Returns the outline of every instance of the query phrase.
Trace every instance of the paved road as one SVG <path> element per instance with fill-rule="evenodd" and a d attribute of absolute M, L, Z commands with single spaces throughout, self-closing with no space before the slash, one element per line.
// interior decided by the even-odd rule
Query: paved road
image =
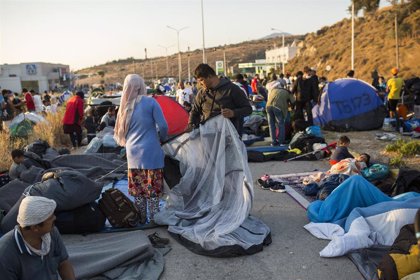
<path fill-rule="evenodd" d="M 286 193 L 276 193 L 261 189 L 254 183 L 255 197 L 252 214 L 260 218 L 271 228 L 273 243 L 267 247 L 261 252 L 251 256 L 218 259 L 197 255 L 189 251 L 171 238 L 172 251 L 166 255 L 165 270 L 161 278 L 165 280 L 215 279 L 220 280 L 251 279 L 260 280 L 264 279 L 285 280 L 323 280 L 327 279 L 358 280 L 363 278 L 351 261 L 345 257 L 328 259 L 319 257 L 319 251 L 325 247 L 328 241 L 316 239 L 302 227 L 308 223 L 305 210 L 299 205 Z M 313 171 L 314 169 L 327 170 L 327 163 L 323 161 L 312 162 L 306 161 L 285 162 L 249 163 L 254 180 L 266 173 L 276 175 L 300 172 Z M 146 231 L 149 232 L 158 231 L 161 236 L 169 237 L 165 227 Z"/>

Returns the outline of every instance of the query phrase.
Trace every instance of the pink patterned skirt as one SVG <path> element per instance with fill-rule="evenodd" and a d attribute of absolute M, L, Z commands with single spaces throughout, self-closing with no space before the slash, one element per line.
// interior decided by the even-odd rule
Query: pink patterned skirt
<path fill-rule="evenodd" d="M 129 194 L 135 197 L 154 198 L 160 197 L 163 191 L 163 169 L 128 169 L 128 190 Z"/>

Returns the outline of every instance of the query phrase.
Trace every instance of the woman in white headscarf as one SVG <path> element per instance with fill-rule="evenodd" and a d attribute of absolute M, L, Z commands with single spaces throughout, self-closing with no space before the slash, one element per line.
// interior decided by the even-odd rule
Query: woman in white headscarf
<path fill-rule="evenodd" d="M 159 198 L 161 197 L 163 189 L 163 178 L 164 154 L 159 143 L 167 137 L 168 127 L 160 106 L 154 98 L 146 96 L 147 90 L 143 79 L 139 75 L 131 74 L 125 78 L 122 95 L 116 121 L 114 132 L 114 138 L 120 146 L 125 146 L 126 150 L 128 165 L 128 184 L 129 192 L 135 199 L 135 203 L 144 218 L 148 212 L 150 221 L 154 220 L 154 214 L 159 211 Z"/>

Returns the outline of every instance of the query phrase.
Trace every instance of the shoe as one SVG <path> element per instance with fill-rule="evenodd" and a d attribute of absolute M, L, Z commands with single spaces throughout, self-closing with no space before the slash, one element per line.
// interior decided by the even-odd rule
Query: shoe
<path fill-rule="evenodd" d="M 260 186 L 263 190 L 267 190 L 270 189 L 270 184 L 273 184 L 273 180 L 271 179 L 264 180 L 260 179 L 257 180 L 257 181 Z"/>
<path fill-rule="evenodd" d="M 276 184 L 271 185 L 269 189 L 270 189 L 270 191 L 283 193 L 286 192 L 285 186 L 283 184 L 279 183 L 274 183 Z"/>
<path fill-rule="evenodd" d="M 169 239 L 167 238 L 163 238 L 159 236 L 157 232 L 153 232 L 155 233 L 148 235 L 148 237 L 153 246 L 157 248 L 161 248 L 165 247 L 165 245 L 169 244 Z"/>
<path fill-rule="evenodd" d="M 269 145 L 274 146 L 279 146 L 279 142 L 273 142 Z"/>
<path fill-rule="evenodd" d="M 266 174 L 265 173 L 262 177 L 261 175 L 261 180 L 266 181 L 269 179 L 270 179 L 270 175 Z"/>

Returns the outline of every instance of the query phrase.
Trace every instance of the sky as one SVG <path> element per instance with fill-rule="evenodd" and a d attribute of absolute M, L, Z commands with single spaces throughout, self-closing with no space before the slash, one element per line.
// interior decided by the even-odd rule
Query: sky
<path fill-rule="evenodd" d="M 168 25 L 176 29 L 187 28 L 179 32 L 180 51 L 186 51 L 188 46 L 193 50 L 202 48 L 202 31 L 201 0 L 19 0 L 0 0 L 0 63 L 46 62 L 68 64 L 73 71 L 91 66 L 129 57 L 140 59 L 144 58 L 147 47 L 147 58 L 177 53 L 177 32 L 167 27 Z M 325 26 L 331 25 L 350 15 L 347 10 L 352 0 L 203 0 L 205 47 L 211 47 L 261 38 L 274 32 L 271 28 L 297 35 L 316 31 Z"/>

